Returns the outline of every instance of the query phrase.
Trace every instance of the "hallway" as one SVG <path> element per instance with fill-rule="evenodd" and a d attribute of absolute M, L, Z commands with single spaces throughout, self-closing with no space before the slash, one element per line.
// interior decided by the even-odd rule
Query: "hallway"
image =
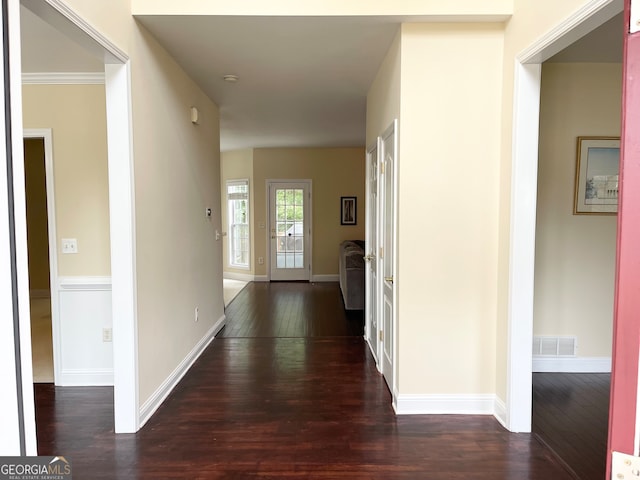
<path fill-rule="evenodd" d="M 571 478 L 543 445 L 528 434 L 510 434 L 491 416 L 395 416 L 388 391 L 361 336 L 348 336 L 342 330 L 324 331 L 323 335 L 293 338 L 254 337 L 248 338 L 216 338 L 145 427 L 135 435 L 113 435 L 112 388 L 56 388 L 51 385 L 36 385 L 39 455 L 65 455 L 73 464 L 75 479 L 251 478 L 448 479 L 547 479 L 562 480 Z M 310 315 L 317 323 L 338 323 L 329 314 L 339 315 L 334 307 L 339 298 L 338 285 L 272 284 L 256 286 L 278 292 L 288 291 L 284 298 L 299 297 L 300 306 L 292 311 L 289 322 L 295 323 L 295 311 L 312 313 L 325 304 L 325 315 Z M 248 287 L 230 304 L 228 326 L 260 312 L 275 319 L 283 318 L 285 311 L 261 302 Z M 300 289 L 294 297 L 291 290 Z"/>

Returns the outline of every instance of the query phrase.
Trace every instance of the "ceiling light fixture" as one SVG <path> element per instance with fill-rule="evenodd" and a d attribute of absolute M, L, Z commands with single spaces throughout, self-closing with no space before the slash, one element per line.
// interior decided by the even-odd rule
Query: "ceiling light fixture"
<path fill-rule="evenodd" d="M 238 75 L 228 74 L 223 76 L 223 80 L 230 83 L 236 83 L 239 79 Z"/>

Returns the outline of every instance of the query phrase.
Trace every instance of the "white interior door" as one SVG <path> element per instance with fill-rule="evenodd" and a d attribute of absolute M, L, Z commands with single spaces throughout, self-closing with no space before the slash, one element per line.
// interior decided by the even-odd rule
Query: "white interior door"
<path fill-rule="evenodd" d="M 278 281 L 309 281 L 311 268 L 310 261 L 310 235 L 311 227 L 310 216 L 311 186 L 310 181 L 279 181 L 277 182 L 269 182 L 270 228 L 270 279 Z"/>
<path fill-rule="evenodd" d="M 382 369 L 379 360 L 380 340 L 378 321 L 379 313 L 379 303 L 378 258 L 377 254 L 378 246 L 378 176 L 379 150 L 376 144 L 367 154 L 366 217 L 366 232 L 365 236 L 366 250 L 365 260 L 367 265 L 365 279 L 365 336 L 379 369 Z"/>
<path fill-rule="evenodd" d="M 382 359 L 382 372 L 392 393 L 394 392 L 395 340 L 395 260 L 396 216 L 395 177 L 397 138 L 397 120 L 393 123 L 382 136 L 381 147 L 382 162 L 381 167 L 382 194 L 381 203 L 381 223 L 380 250 L 382 274 L 382 316 L 381 321 Z"/>

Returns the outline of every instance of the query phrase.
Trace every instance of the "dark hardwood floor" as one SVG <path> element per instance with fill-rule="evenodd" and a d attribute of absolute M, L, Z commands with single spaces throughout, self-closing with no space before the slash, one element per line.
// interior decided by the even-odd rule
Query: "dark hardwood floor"
<path fill-rule="evenodd" d="M 218 335 L 218 338 L 273 337 L 281 338 L 294 337 L 361 336 L 364 332 L 364 317 L 362 311 L 345 311 L 338 283 L 328 282 L 324 283 L 280 282 L 251 282 L 235 297 L 225 310 L 227 321 L 226 325 Z"/>
<path fill-rule="evenodd" d="M 573 478 L 549 450 L 531 434 L 510 434 L 491 416 L 395 416 L 384 380 L 378 373 L 361 335 L 347 336 L 344 323 L 353 319 L 334 320 L 329 314 L 344 315 L 336 310 L 336 299 L 327 293 L 331 286 L 271 285 L 249 289 L 244 297 L 236 297 L 227 311 L 230 325 L 267 311 L 273 320 L 291 314 L 285 332 L 316 332 L 315 336 L 295 338 L 274 338 L 274 334 L 247 338 L 216 338 L 142 430 L 129 436 L 113 434 L 113 389 L 102 387 L 56 387 L 45 384 L 35 385 L 39 454 L 44 455 L 63 455 L 72 462 L 75 479 L 251 479 L 420 479 L 561 480 Z M 296 318 L 315 318 L 315 309 L 325 309 L 327 323 L 336 323 L 336 330 L 295 326 Z M 265 289 L 302 292 L 303 296 L 319 297 L 315 300 L 301 300 L 291 293 L 291 307 L 286 307 L 283 295 L 280 302 L 261 295 Z M 256 326 L 252 332 L 276 332 L 280 330 Z"/>
<path fill-rule="evenodd" d="M 533 421 L 532 430 L 540 439 L 552 449 L 581 480 L 600 480 L 605 479 L 609 404 L 610 374 L 542 373 L 533 373 Z"/>

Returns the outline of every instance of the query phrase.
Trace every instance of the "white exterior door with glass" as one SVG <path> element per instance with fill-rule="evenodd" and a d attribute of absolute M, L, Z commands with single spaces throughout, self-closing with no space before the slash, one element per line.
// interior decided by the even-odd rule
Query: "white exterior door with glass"
<path fill-rule="evenodd" d="M 281 281 L 309 281 L 311 268 L 310 242 L 311 222 L 310 210 L 311 198 L 311 182 L 307 180 L 294 180 L 290 181 L 268 181 L 269 203 L 269 211 L 270 271 L 270 280 Z"/>

